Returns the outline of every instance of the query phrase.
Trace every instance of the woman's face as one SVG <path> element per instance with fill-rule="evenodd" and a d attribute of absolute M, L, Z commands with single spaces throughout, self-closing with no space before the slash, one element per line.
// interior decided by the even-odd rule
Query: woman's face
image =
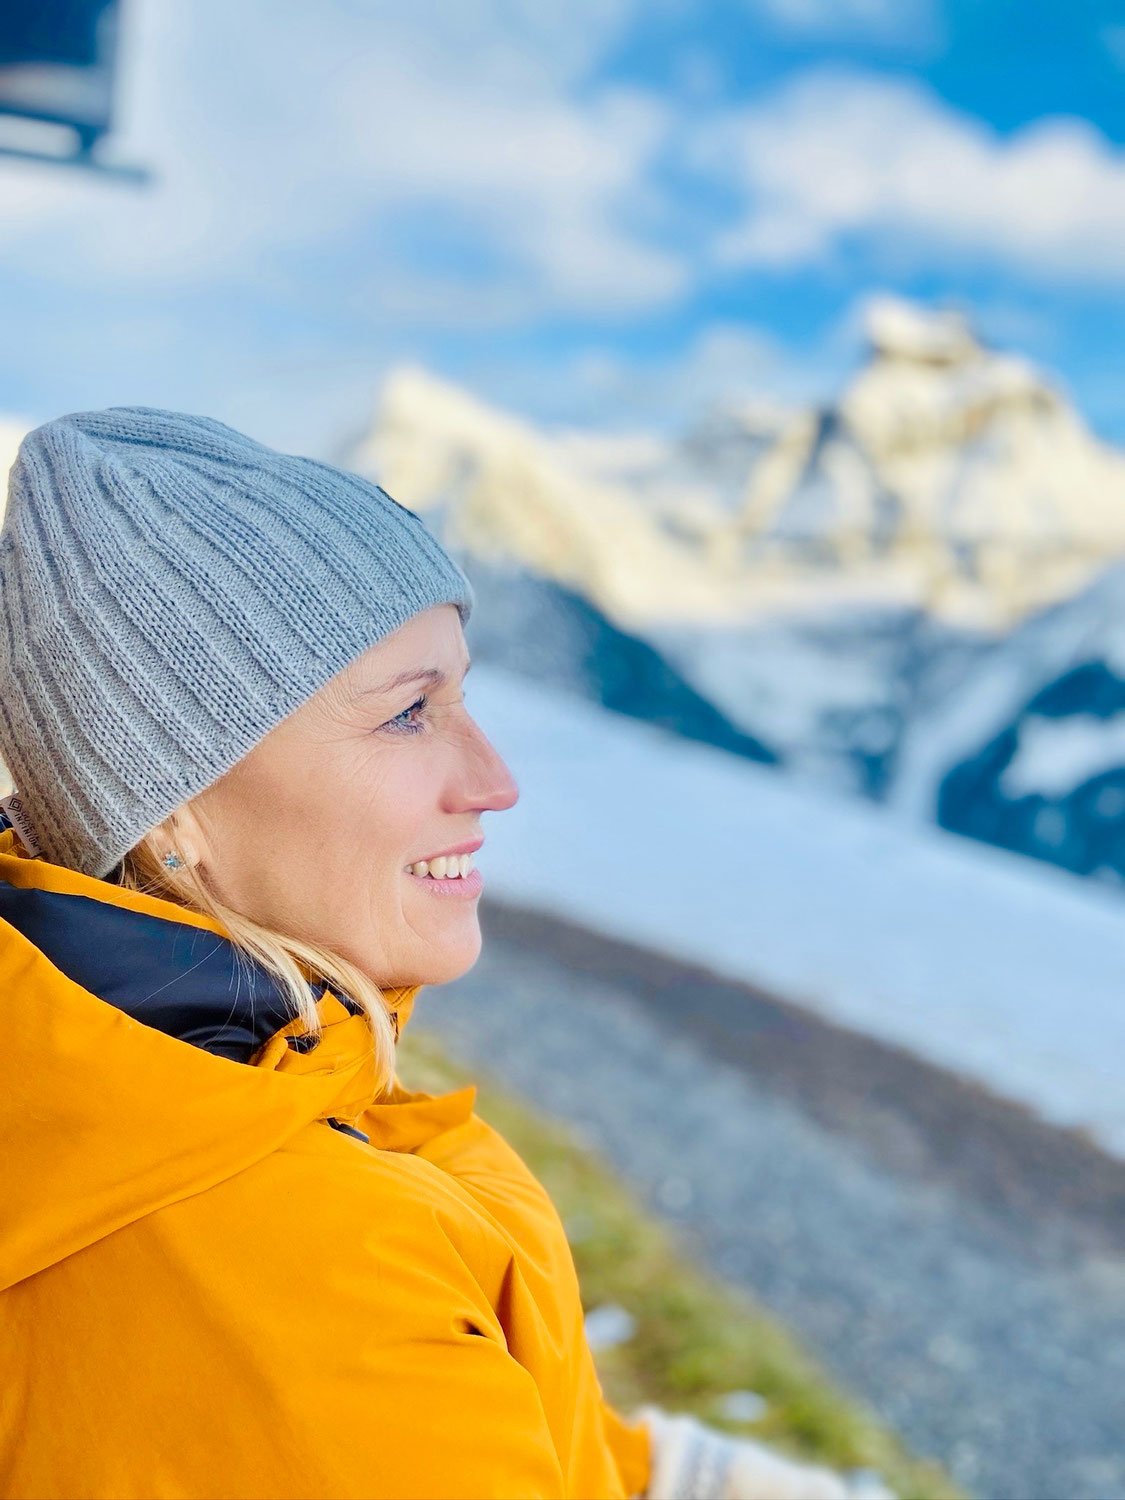
<path fill-rule="evenodd" d="M 243 759 L 180 811 L 176 845 L 187 858 L 198 860 L 220 900 L 273 929 L 321 944 L 349 959 L 380 985 L 439 984 L 471 969 L 480 951 L 478 879 L 438 881 L 409 872 L 408 866 L 434 855 L 481 842 L 480 813 L 512 807 L 519 794 L 507 766 L 468 713 L 462 698 L 462 678 L 469 659 L 457 608 L 449 603 L 421 612 L 356 659 L 260 741 Z"/>

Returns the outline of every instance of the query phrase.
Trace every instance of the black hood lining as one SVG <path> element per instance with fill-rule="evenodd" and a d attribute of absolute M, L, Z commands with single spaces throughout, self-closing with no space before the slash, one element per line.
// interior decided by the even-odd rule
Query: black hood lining
<path fill-rule="evenodd" d="M 272 1036 L 294 1018 L 291 1005 L 276 978 L 227 939 L 205 929 L 76 894 L 18 887 L 0 880 L 0 917 L 22 933 L 55 967 L 85 989 L 150 1027 L 229 1059 L 245 1062 Z M 338 997 L 354 1014 L 361 1009 L 350 997 Z M 318 999 L 328 986 L 322 983 L 309 988 Z"/>

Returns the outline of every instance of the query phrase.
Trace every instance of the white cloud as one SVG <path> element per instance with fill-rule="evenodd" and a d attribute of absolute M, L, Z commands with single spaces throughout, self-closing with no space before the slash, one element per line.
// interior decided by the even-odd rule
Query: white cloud
<path fill-rule="evenodd" d="M 1087 122 L 1067 117 L 1042 119 L 1006 137 L 949 106 L 921 85 L 878 76 L 818 72 L 802 76 L 764 103 L 711 118 L 695 144 L 696 161 L 738 183 L 746 194 L 747 210 L 741 222 L 717 240 L 715 259 L 733 265 L 785 266 L 825 259 L 846 239 L 861 238 L 878 251 L 908 251 L 919 262 L 960 254 L 988 258 L 1036 274 L 1117 282 L 1125 279 L 1125 156 Z"/>
<path fill-rule="evenodd" d="M 263 286 L 290 276 L 294 259 L 322 255 L 329 275 L 350 243 L 349 276 L 375 314 L 426 306 L 431 289 L 447 317 L 469 284 L 494 298 L 493 316 L 512 316 L 522 308 L 642 307 L 674 295 L 684 275 L 676 259 L 625 227 L 631 196 L 667 123 L 657 102 L 621 92 L 579 102 L 571 86 L 628 10 L 625 0 L 603 4 L 433 0 L 368 7 L 342 0 L 299 8 L 252 0 L 235 7 L 217 0 L 137 0 L 126 33 L 117 157 L 151 163 L 157 182 L 149 191 L 16 164 L 5 167 L 5 208 L 0 247 L 50 274 L 145 283 L 253 279 Z M 402 222 L 414 216 L 450 258 L 448 227 L 493 274 L 459 275 L 455 265 L 429 269 L 394 241 Z"/>

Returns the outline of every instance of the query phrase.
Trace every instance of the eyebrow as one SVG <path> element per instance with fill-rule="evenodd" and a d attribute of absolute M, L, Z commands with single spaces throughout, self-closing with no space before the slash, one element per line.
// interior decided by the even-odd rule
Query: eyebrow
<path fill-rule="evenodd" d="M 381 696 L 409 683 L 416 682 L 425 682 L 431 686 L 437 687 L 444 686 L 448 680 L 447 674 L 441 670 L 433 667 L 424 669 L 409 669 L 382 684 L 361 689 L 353 695 L 356 699 L 374 695 Z M 463 676 L 467 673 L 472 664 L 471 659 L 466 662 Z"/>

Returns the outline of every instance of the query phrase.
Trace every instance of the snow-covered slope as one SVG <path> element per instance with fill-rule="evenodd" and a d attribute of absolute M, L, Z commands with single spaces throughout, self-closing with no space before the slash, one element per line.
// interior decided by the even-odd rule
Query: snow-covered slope
<path fill-rule="evenodd" d="M 753 982 L 838 1023 L 891 1042 L 1025 1104 L 1055 1123 L 1085 1127 L 1106 1147 L 1125 1156 L 1125 1097 L 1120 1084 L 1120 1057 L 1125 1054 L 1125 924 L 1119 896 L 1094 883 L 930 827 L 911 828 L 884 808 L 812 789 L 775 772 L 483 665 L 467 680 L 467 706 L 511 767 L 521 792 L 513 808 L 485 816 L 479 863 L 488 895 L 551 913 Z"/>

